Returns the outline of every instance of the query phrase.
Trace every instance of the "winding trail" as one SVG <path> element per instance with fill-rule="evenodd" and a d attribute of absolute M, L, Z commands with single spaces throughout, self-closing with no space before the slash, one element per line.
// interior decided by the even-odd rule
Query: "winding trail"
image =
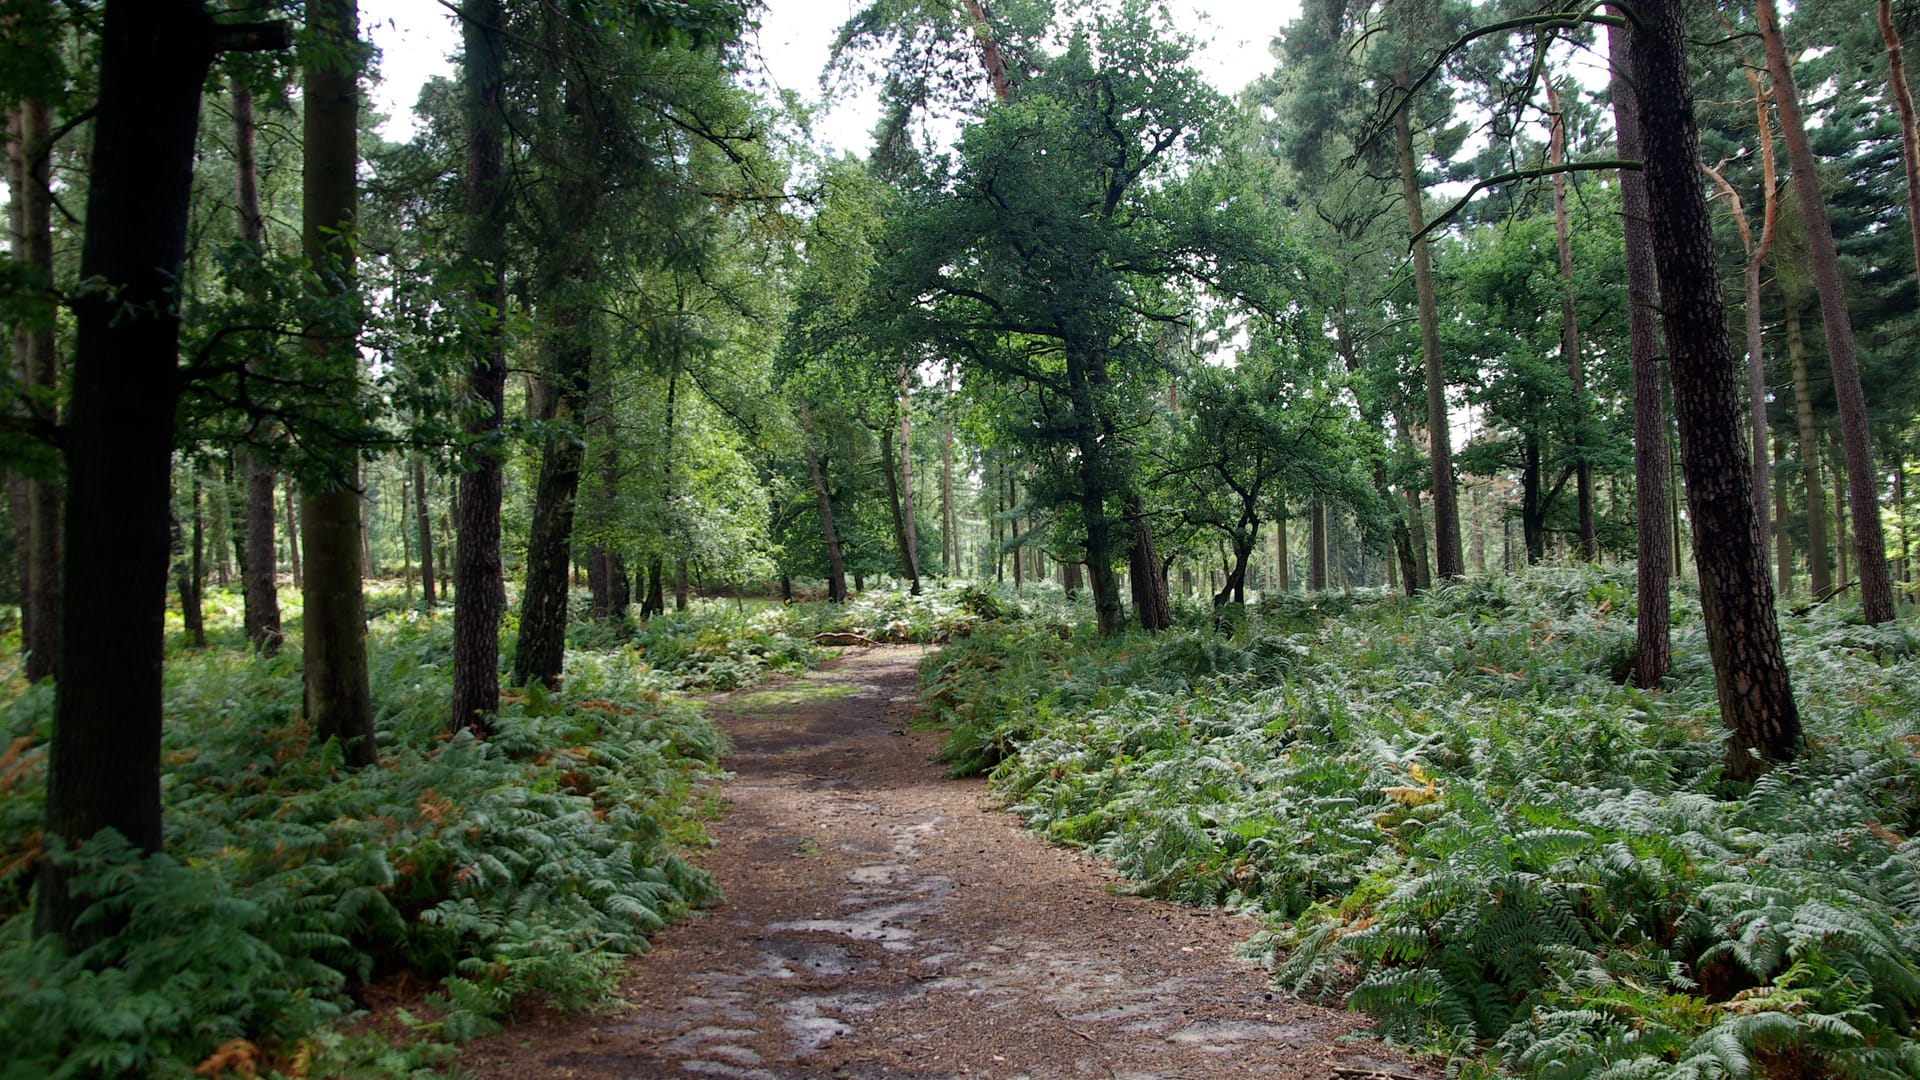
<path fill-rule="evenodd" d="M 1087 856 L 1050 845 L 993 808 L 982 782 L 949 780 L 928 761 L 935 737 L 905 732 L 920 648 L 883 647 L 849 652 L 817 672 L 710 699 L 714 716 L 731 738 L 729 813 L 711 829 L 718 843 L 705 862 L 725 889 L 725 902 L 659 934 L 655 951 L 632 962 L 618 1009 L 596 1017 L 534 1017 L 472 1046 L 460 1064 L 482 1077 L 732 1077 L 754 1080 L 823 1077 L 1422 1077 L 1434 1074 L 1374 1044 L 1344 1040 L 1355 1018 L 1275 994 L 1261 971 L 1232 958 L 1256 925 L 1243 917 L 1116 894 L 1116 875 Z"/>

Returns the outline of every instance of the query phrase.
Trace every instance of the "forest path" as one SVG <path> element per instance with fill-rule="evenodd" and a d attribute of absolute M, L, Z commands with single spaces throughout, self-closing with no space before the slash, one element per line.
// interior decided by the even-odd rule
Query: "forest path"
<path fill-rule="evenodd" d="M 460 1063 L 482 1077 L 1023 1077 L 1335 1077 L 1432 1075 L 1373 1044 L 1337 1041 L 1355 1026 L 1351 1015 L 1302 1003 L 1270 990 L 1264 972 L 1234 959 L 1235 948 L 1257 928 L 1249 918 L 1117 894 L 1118 877 L 1088 856 L 1050 845 L 995 809 L 981 781 L 950 781 L 928 759 L 938 738 L 906 731 L 921 648 L 881 647 L 848 652 L 816 672 L 709 699 L 715 718 L 731 738 L 729 812 L 711 829 L 718 844 L 704 861 L 725 890 L 724 902 L 660 933 L 653 953 L 632 961 L 617 1009 L 601 1016 L 532 1018 L 473 1045 Z"/>

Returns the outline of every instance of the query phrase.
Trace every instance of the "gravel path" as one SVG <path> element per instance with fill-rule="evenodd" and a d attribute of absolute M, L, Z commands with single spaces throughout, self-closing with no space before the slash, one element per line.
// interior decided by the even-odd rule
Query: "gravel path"
<path fill-rule="evenodd" d="M 725 902 L 659 934 L 655 951 L 632 962 L 619 1008 L 596 1017 L 534 1017 L 473 1045 L 461 1064 L 481 1077 L 731 1077 L 764 1080 L 807 1077 L 1421 1077 L 1433 1074 L 1374 1044 L 1344 1040 L 1355 1018 L 1272 992 L 1262 972 L 1234 959 L 1234 948 L 1257 928 L 1245 918 L 1116 894 L 1117 877 L 1088 856 L 1049 845 L 997 811 L 979 781 L 951 781 L 927 761 L 936 739 L 905 732 L 920 649 L 885 647 L 850 651 L 818 672 L 711 699 L 713 714 L 732 740 L 727 814 L 712 830 L 718 844 L 705 861 L 725 890 Z"/>

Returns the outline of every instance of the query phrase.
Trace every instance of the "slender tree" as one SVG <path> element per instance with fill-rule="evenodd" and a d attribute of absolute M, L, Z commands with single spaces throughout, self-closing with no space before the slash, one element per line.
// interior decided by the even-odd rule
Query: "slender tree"
<path fill-rule="evenodd" d="M 1580 558 L 1591 561 L 1600 557 L 1595 515 L 1592 469 L 1585 443 L 1588 408 L 1584 363 L 1581 355 L 1578 315 L 1575 304 L 1573 263 L 1566 195 L 1567 173 L 1555 172 L 1551 180 L 1562 307 L 1561 353 L 1568 372 L 1573 420 L 1571 447 L 1574 463 Z M 1552 77 L 1545 80 L 1550 122 L 1550 165 L 1566 165 L 1566 120 Z"/>
<path fill-rule="evenodd" d="M 1915 261 L 1916 274 L 1920 274 L 1920 127 L 1917 123 L 1915 105 L 1906 77 L 1901 39 L 1894 25 L 1891 0 L 1878 0 L 1878 22 L 1889 65 L 1889 94 L 1894 100 L 1899 115 L 1902 140 L 1902 158 L 1906 184 L 1908 222 Z"/>
<path fill-rule="evenodd" d="M 268 655 L 278 652 L 282 631 L 276 584 L 276 517 L 274 472 L 270 464 L 252 451 L 241 451 L 246 485 L 245 516 L 245 557 L 242 567 L 245 632 L 253 646 Z M 236 185 L 236 202 L 240 239 L 257 253 L 262 250 L 264 222 L 259 199 L 256 166 L 254 104 L 251 88 L 236 78 L 230 92 L 233 129 Z"/>
<path fill-rule="evenodd" d="M 1894 618 L 1892 591 L 1878 504 L 1878 479 L 1853 333 L 1832 232 L 1785 45 L 1772 0 L 1758 0 L 1756 9 L 1777 111 L 1787 149 L 1809 251 L 1809 259 L 1821 306 L 1845 460 L 1847 499 L 1854 522 L 1854 552 L 1859 578 L 1863 617 L 1872 625 Z"/>

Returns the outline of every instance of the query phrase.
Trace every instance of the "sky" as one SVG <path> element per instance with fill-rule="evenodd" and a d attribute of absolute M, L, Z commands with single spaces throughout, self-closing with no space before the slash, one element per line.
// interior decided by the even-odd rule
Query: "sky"
<path fill-rule="evenodd" d="M 361 0 L 362 27 L 381 51 L 381 81 L 372 94 L 375 107 L 390 117 L 381 130 L 389 139 L 405 139 L 412 131 L 410 112 L 421 85 L 433 75 L 451 75 L 450 55 L 459 45 L 459 34 L 448 6 L 438 0 Z M 1194 65 L 1222 92 L 1234 94 L 1272 65 L 1267 46 L 1280 27 L 1298 14 L 1298 0 L 1166 0 L 1176 25 L 1204 43 Z M 767 0 L 754 53 L 770 84 L 816 101 L 820 79 L 834 32 L 862 5 L 861 0 Z M 815 123 L 815 138 L 828 150 L 863 152 L 879 111 L 873 97 L 841 103 Z"/>

